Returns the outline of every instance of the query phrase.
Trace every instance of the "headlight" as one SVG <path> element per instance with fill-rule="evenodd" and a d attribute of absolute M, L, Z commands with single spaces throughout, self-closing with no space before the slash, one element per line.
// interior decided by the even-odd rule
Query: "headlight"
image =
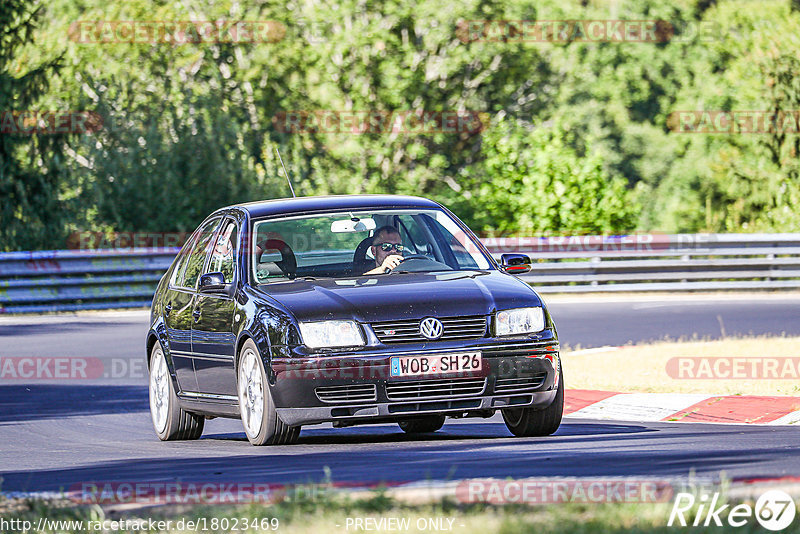
<path fill-rule="evenodd" d="M 304 344 L 310 348 L 325 348 L 342 347 L 361 346 L 365 344 L 363 337 L 359 328 L 354 321 L 322 321 L 318 322 L 299 322 L 300 333 Z"/>
<path fill-rule="evenodd" d="M 538 332 L 544 329 L 544 316 L 542 307 L 537 307 L 533 308 L 525 308 L 506 310 L 497 312 L 495 322 L 495 334 L 498 336 L 515 335 Z"/>

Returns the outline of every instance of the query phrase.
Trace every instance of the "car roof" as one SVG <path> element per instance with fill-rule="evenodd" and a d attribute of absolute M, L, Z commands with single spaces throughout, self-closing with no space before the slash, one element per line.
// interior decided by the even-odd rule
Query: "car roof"
<path fill-rule="evenodd" d="M 239 209 L 246 211 L 253 218 L 278 215 L 351 209 L 356 210 L 378 208 L 440 208 L 439 204 L 431 200 L 419 197 L 400 195 L 337 195 L 335 196 L 314 196 L 291 198 L 285 198 L 244 203 L 224 208 L 224 210 Z"/>

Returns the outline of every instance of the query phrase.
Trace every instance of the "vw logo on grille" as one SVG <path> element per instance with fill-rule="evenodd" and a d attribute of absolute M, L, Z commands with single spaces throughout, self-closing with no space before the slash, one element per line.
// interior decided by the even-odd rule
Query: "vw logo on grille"
<path fill-rule="evenodd" d="M 440 338 L 443 332 L 443 326 L 440 320 L 433 317 L 428 317 L 421 321 L 419 329 L 421 335 L 428 339 L 434 340 Z"/>

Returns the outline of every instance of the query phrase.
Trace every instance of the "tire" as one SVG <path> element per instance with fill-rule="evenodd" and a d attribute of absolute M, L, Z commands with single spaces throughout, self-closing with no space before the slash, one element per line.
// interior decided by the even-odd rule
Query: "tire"
<path fill-rule="evenodd" d="M 291 444 L 296 442 L 299 436 L 301 427 L 294 427 L 286 425 L 279 417 L 272 399 L 264 366 L 258 350 L 254 342 L 248 339 L 243 345 L 239 355 L 237 366 L 237 389 L 242 422 L 248 439 L 253 446 Z"/>
<path fill-rule="evenodd" d="M 518 437 L 524 437 L 547 436 L 553 434 L 559 427 L 562 419 L 564 403 L 564 389 L 563 372 L 559 369 L 559 383 L 556 396 L 551 405 L 543 409 L 523 408 L 502 410 L 503 418 L 507 427 L 511 433 Z"/>
<path fill-rule="evenodd" d="M 151 352 L 149 375 L 149 393 L 151 417 L 155 431 L 161 441 L 194 440 L 199 438 L 203 431 L 205 418 L 201 415 L 185 411 L 180 406 L 160 342 L 156 342 Z"/>
<path fill-rule="evenodd" d="M 405 432 L 409 434 L 428 433 L 434 432 L 442 428 L 445 421 L 445 416 L 434 415 L 416 419 L 411 419 L 398 422 L 399 427 Z"/>

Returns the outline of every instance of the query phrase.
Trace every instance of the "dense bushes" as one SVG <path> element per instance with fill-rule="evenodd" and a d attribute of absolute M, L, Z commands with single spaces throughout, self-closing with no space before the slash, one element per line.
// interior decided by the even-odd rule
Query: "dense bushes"
<path fill-rule="evenodd" d="M 0 249 L 60 248 L 67 233 L 77 230 L 182 231 L 193 229 L 204 215 L 220 205 L 289 194 L 273 150 L 279 146 L 300 195 L 383 192 L 425 195 L 446 203 L 481 233 L 616 233 L 636 230 L 681 231 L 800 231 L 799 134 L 780 132 L 739 135 L 675 132 L 674 112 L 682 110 L 800 110 L 800 15 L 787 0 L 738 0 L 504 1 L 462 0 L 443 9 L 435 2 L 341 0 L 331 3 L 212 2 L 205 0 L 188 5 L 137 0 L 115 5 L 97 0 L 48 2 L 36 18 L 26 2 L 3 0 L 0 15 L 0 110 L 88 110 L 103 118 L 101 130 L 68 135 L 0 135 Z M 87 43 L 76 37 L 75 22 L 91 20 L 220 20 L 275 21 L 271 38 L 257 43 Z M 317 110 L 366 112 L 449 111 L 481 113 L 482 128 L 458 131 L 335 133 L 288 130 L 279 123 L 286 112 Z M 474 39 L 468 20 L 662 20 L 659 42 L 529 42 L 515 37 Z M 29 33 L 21 29 L 35 22 L 38 30 Z"/>

